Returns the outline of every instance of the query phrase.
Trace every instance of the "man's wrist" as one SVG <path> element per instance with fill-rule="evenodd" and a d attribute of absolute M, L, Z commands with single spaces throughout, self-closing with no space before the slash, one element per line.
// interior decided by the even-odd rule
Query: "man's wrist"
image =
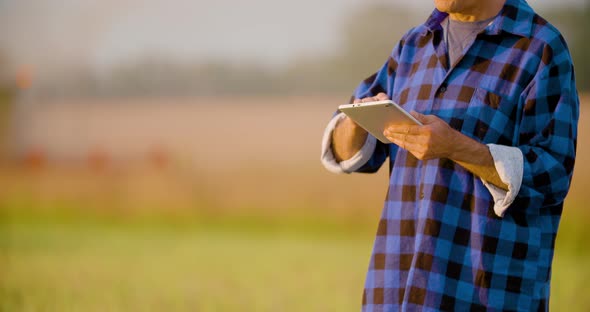
<path fill-rule="evenodd" d="M 339 121 L 336 125 L 336 129 L 337 128 L 341 126 L 349 128 L 353 134 L 366 134 L 367 132 L 365 129 L 360 126 L 349 117 L 345 116 L 344 118 Z"/>
<path fill-rule="evenodd" d="M 463 160 L 465 154 L 469 152 L 468 150 L 471 145 L 466 141 L 470 139 L 464 135 L 460 132 L 454 129 L 451 129 L 449 140 L 450 144 L 449 145 L 450 149 L 449 154 L 447 157 L 448 158 L 455 161 L 459 161 Z"/>
<path fill-rule="evenodd" d="M 486 145 L 475 140 L 454 129 L 453 128 L 450 142 L 450 150 L 448 158 L 454 161 L 474 164 L 479 165 L 488 163 L 487 159 L 491 158 L 489 149 Z"/>
<path fill-rule="evenodd" d="M 331 148 L 337 162 L 339 162 L 347 160 L 354 156 L 364 145 L 368 136 L 368 132 L 361 127 L 352 120 L 346 116 L 338 121 L 332 133 L 332 143 Z"/>
<path fill-rule="evenodd" d="M 451 138 L 449 158 L 480 178 L 504 190 L 508 190 L 508 186 L 500 177 L 495 167 L 495 163 L 488 146 L 473 139 L 453 129 L 455 134 L 450 136 Z"/>

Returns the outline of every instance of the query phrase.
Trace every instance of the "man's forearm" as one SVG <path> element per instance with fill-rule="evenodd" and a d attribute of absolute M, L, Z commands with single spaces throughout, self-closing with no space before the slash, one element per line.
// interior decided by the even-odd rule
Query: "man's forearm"
<path fill-rule="evenodd" d="M 450 158 L 469 171 L 478 176 L 482 179 L 504 190 L 508 191 L 508 186 L 501 179 L 494 164 L 494 160 L 487 146 L 472 139 L 458 132 L 454 141 L 455 149 Z"/>
<path fill-rule="evenodd" d="M 368 133 L 349 118 L 345 116 L 337 125 L 332 134 L 332 148 L 335 159 L 339 162 L 352 158 L 363 146 L 367 138 Z"/>

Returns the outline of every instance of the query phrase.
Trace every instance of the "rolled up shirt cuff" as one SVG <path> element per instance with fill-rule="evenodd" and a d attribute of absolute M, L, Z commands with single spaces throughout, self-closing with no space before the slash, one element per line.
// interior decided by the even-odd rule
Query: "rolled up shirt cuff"
<path fill-rule="evenodd" d="M 494 201 L 494 211 L 497 216 L 503 217 L 506 211 L 514 201 L 520 189 L 522 183 L 524 166 L 524 158 L 521 150 L 515 147 L 493 144 L 487 144 L 493 159 L 495 167 L 501 180 L 508 186 L 508 191 L 502 189 L 482 180 L 483 183 L 490 192 Z"/>
<path fill-rule="evenodd" d="M 365 143 L 359 151 L 349 159 L 337 162 L 332 151 L 332 132 L 340 121 L 347 116 L 343 113 L 339 113 L 332 118 L 326 127 L 322 138 L 321 157 L 321 161 L 324 167 L 331 172 L 336 173 L 350 173 L 356 171 L 369 161 L 374 152 L 376 144 L 376 138 L 370 134 L 368 134 Z"/>

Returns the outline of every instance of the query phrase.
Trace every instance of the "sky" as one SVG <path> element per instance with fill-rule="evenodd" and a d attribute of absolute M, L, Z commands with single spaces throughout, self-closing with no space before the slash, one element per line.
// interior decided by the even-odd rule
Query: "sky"
<path fill-rule="evenodd" d="M 268 65 L 286 64 L 295 57 L 302 54 L 327 53 L 338 48 L 340 37 L 339 28 L 355 9 L 370 1 L 408 7 L 423 12 L 425 18 L 432 9 L 432 0 L 407 1 L 403 0 L 222 0 L 209 1 L 192 0 L 0 0 L 0 53 L 7 54 L 15 63 L 58 68 L 73 65 L 87 65 L 99 70 L 147 57 L 157 57 L 196 62 L 212 59 L 224 60 L 234 63 L 257 61 Z M 547 8 L 557 3 L 553 0 L 529 0 L 533 7 Z M 571 4 L 586 5 L 589 0 L 560 0 L 559 5 Z"/>

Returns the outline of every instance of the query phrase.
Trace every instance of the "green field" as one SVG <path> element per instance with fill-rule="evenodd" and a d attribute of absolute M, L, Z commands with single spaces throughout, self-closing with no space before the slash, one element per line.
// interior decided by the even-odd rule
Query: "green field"
<path fill-rule="evenodd" d="M 198 220 L 152 219 L 119 220 L 93 217 L 53 215 L 21 216 L 4 214 L 0 228 L 0 311 L 359 311 L 363 282 L 372 243 L 372 229 L 351 230 L 346 227 L 318 221 L 311 227 L 302 220 L 290 222 L 278 228 L 270 226 L 272 221 L 203 222 Z M 590 236 L 590 228 L 570 217 L 559 235 L 553 275 L 552 310 L 590 311 L 590 266 L 590 256 L 585 239 Z"/>
<path fill-rule="evenodd" d="M 85 221 L 73 223 L 51 222 L 13 221 L 9 224 L 3 224 L 0 233 L 0 273 L 0 311 L 356 311 L 359 307 L 364 276 L 371 245 L 371 236 L 341 238 L 336 235 L 300 233 L 296 230 L 280 231 L 250 228 L 232 230 L 226 225 L 180 225 L 144 223 L 130 224 Z"/>

